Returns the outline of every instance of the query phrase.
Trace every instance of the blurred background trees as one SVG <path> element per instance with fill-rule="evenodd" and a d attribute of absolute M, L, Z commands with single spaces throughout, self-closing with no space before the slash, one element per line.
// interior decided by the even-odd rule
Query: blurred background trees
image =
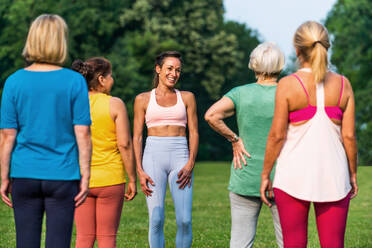
<path fill-rule="evenodd" d="M 365 165 L 372 165 L 372 31 L 372 0 L 360 0 L 356 1 L 350 0 L 338 0 L 337 2 L 329 13 L 325 23 L 332 37 L 332 54 L 331 61 L 336 67 L 339 72 L 347 77 L 351 81 L 355 95 L 356 109 L 356 127 L 357 133 L 360 164 Z"/>
<path fill-rule="evenodd" d="M 139 93 L 151 89 L 155 56 L 163 50 L 179 50 L 183 55 L 183 66 L 181 78 L 178 87 L 184 90 L 192 91 L 196 96 L 198 107 L 200 138 L 199 160 L 231 160 L 231 145 L 209 128 L 203 117 L 207 108 L 233 87 L 255 81 L 254 74 L 247 68 L 250 51 L 262 41 L 256 31 L 245 25 L 232 21 L 226 21 L 223 17 L 223 0 L 108 0 L 104 1 L 44 0 L 0 0 L 0 79 L 1 87 L 10 74 L 26 65 L 21 55 L 29 26 L 33 19 L 42 13 L 55 13 L 61 15 L 66 21 L 69 27 L 69 57 L 65 65 L 69 68 L 73 60 L 79 58 L 84 60 L 93 56 L 104 56 L 112 62 L 115 82 L 112 94 L 121 98 L 126 102 L 131 121 L 133 117 L 133 107 L 134 97 Z M 350 79 L 354 87 L 357 105 L 357 123 L 360 157 L 363 164 L 372 164 L 372 155 L 371 104 L 368 100 L 371 93 L 372 79 L 371 74 L 372 48 L 371 44 L 372 34 L 369 30 L 372 26 L 371 11 L 372 3 L 368 0 L 353 1 L 349 0 L 339 0 L 327 17 L 326 24 L 333 38 L 332 61 L 339 71 Z M 229 125 L 236 129 L 235 118 L 229 118 Z"/>

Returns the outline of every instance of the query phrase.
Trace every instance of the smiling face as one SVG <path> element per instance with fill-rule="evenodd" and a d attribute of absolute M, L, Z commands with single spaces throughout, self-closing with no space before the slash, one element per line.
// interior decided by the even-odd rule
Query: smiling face
<path fill-rule="evenodd" d="M 158 73 L 159 77 L 159 84 L 162 84 L 166 86 L 166 87 L 173 88 L 178 81 L 181 71 L 181 61 L 177 58 L 172 57 L 164 58 L 164 62 L 162 66 L 157 65 L 156 68 L 156 72 Z"/>

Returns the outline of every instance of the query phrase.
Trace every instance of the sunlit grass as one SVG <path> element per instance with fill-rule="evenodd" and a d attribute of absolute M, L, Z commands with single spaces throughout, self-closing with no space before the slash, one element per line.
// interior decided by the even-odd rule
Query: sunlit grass
<path fill-rule="evenodd" d="M 230 228 L 230 208 L 227 187 L 229 175 L 229 162 L 198 162 L 194 173 L 193 221 L 193 247 L 202 248 L 221 248 L 229 246 Z M 359 167 L 358 176 L 360 191 L 358 197 L 352 200 L 349 213 L 345 242 L 345 248 L 365 248 L 372 247 L 372 167 Z M 147 237 L 148 225 L 148 215 L 144 195 L 140 192 L 133 202 L 125 202 L 117 240 L 118 248 L 143 248 L 148 247 Z M 0 248 L 10 248 L 15 247 L 15 231 L 12 210 L 4 204 L 0 204 Z M 270 211 L 267 207 L 263 207 L 259 221 L 256 239 L 255 248 L 275 247 L 275 238 Z M 166 200 L 166 210 L 165 231 L 166 247 L 175 247 L 176 224 L 173 203 L 168 189 Z M 317 234 L 314 215 L 312 208 L 309 220 L 309 237 L 308 248 L 320 247 Z M 73 236 L 73 248 L 75 236 Z"/>

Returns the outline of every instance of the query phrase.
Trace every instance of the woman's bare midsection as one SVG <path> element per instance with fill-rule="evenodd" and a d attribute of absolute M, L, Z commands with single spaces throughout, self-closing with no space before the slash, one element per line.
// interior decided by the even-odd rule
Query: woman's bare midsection
<path fill-rule="evenodd" d="M 171 136 L 186 136 L 186 128 L 182 126 L 166 125 L 162 126 L 159 126 L 148 128 L 147 133 L 148 136 L 160 136 L 164 137 Z"/>

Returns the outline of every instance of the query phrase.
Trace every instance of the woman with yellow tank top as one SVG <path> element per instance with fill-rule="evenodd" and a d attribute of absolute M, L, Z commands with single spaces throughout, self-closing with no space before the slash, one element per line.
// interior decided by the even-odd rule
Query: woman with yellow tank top
<path fill-rule="evenodd" d="M 90 248 L 94 246 L 94 243 L 97 239 L 99 248 L 109 248 L 116 247 L 116 234 L 118 229 L 124 198 L 131 200 L 136 196 L 136 181 L 135 166 L 133 156 L 133 150 L 128 117 L 125 105 L 121 99 L 109 95 L 114 81 L 112 77 L 111 64 L 107 59 L 96 57 L 89 59 L 85 62 L 77 59 L 72 65 L 72 69 L 79 72 L 85 77 L 88 84 L 90 105 L 92 124 L 91 128 L 93 149 L 91 165 L 90 191 L 86 200 L 81 206 L 77 208 L 75 213 L 76 231 L 76 248 Z M 125 195 L 126 176 L 128 176 L 129 180 Z"/>

